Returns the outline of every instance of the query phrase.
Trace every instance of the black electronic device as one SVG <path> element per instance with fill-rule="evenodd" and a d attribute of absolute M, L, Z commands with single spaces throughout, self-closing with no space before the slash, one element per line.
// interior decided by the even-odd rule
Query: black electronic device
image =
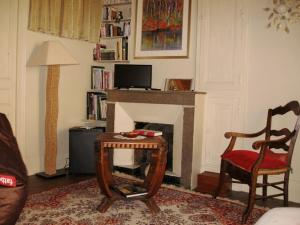
<path fill-rule="evenodd" d="M 86 128 L 84 127 L 74 127 L 69 130 L 69 174 L 96 174 L 96 161 L 97 157 L 95 151 L 97 148 L 96 142 L 97 136 L 101 133 L 105 132 L 105 127 Z"/>
<path fill-rule="evenodd" d="M 114 71 L 114 87 L 117 88 L 140 88 L 151 89 L 152 77 L 152 65 L 130 64 L 115 64 Z"/>

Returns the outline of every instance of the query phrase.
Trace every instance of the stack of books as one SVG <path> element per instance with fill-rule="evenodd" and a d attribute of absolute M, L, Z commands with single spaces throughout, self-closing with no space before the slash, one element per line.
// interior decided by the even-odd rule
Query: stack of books
<path fill-rule="evenodd" d="M 91 78 L 91 88 L 93 89 L 102 90 L 113 89 L 113 76 L 112 71 L 108 70 L 105 70 L 105 68 L 101 66 L 97 67 L 93 67 L 95 68 L 92 73 Z"/>
<path fill-rule="evenodd" d="M 137 134 L 149 137 L 160 136 L 162 135 L 162 131 L 153 130 L 143 129 L 136 129 L 132 131 L 135 133 L 139 133 Z"/>
<path fill-rule="evenodd" d="M 114 190 L 122 195 L 127 198 L 137 197 L 141 196 L 145 196 L 148 192 L 147 192 L 146 188 L 143 187 L 136 184 L 121 184 L 114 187 Z"/>
<path fill-rule="evenodd" d="M 87 95 L 87 119 L 90 120 L 102 120 L 106 119 L 107 103 L 107 96 L 104 94 L 100 92 L 88 92 Z"/>

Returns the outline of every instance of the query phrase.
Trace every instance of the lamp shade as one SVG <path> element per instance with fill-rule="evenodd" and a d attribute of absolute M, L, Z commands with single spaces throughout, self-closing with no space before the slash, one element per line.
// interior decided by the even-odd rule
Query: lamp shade
<path fill-rule="evenodd" d="M 34 50 L 27 64 L 29 66 L 53 65 L 65 65 L 78 64 L 78 63 L 69 53 L 62 44 L 58 41 L 46 41 L 39 47 Z"/>

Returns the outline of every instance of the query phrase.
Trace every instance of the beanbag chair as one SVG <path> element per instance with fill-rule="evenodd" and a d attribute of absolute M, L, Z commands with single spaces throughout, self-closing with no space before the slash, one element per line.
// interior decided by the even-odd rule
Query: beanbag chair
<path fill-rule="evenodd" d="M 15 224 L 24 206 L 27 196 L 27 181 L 28 177 L 26 168 L 21 156 L 17 143 L 12 131 L 10 124 L 8 120 L 4 114 L 0 113 L 0 224 L 11 225 Z"/>

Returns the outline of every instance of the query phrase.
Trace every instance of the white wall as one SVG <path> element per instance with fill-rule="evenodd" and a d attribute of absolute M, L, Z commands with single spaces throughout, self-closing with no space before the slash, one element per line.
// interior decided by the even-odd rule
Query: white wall
<path fill-rule="evenodd" d="M 255 117 L 262 117 L 261 113 L 267 107 L 273 107 L 287 102 L 291 100 L 296 100 L 300 101 L 300 91 L 299 87 L 300 79 L 300 46 L 299 42 L 300 38 L 300 22 L 290 26 L 290 34 L 281 31 L 277 31 L 273 28 L 267 30 L 266 28 L 268 14 L 261 9 L 271 4 L 266 0 L 263 1 L 257 0 L 255 1 L 250 1 L 249 8 L 248 44 L 248 94 L 249 98 L 248 103 L 247 126 L 250 129 L 258 128 L 256 124 L 265 122 L 264 117 L 258 120 L 254 120 Z"/>
<path fill-rule="evenodd" d="M 247 114 L 245 119 L 247 130 L 252 131 L 260 129 L 266 123 L 267 108 L 284 104 L 292 100 L 298 100 L 300 103 L 300 90 L 299 86 L 300 82 L 300 43 L 300 22 L 290 26 L 290 34 L 273 29 L 266 29 L 267 20 L 268 14 L 262 10 L 265 6 L 270 6 L 272 1 L 264 0 L 249 1 L 249 8 L 248 47 L 248 97 Z M 300 203 L 300 138 L 299 136 L 296 144 L 292 163 L 293 171 L 290 180 L 290 199 Z"/>

